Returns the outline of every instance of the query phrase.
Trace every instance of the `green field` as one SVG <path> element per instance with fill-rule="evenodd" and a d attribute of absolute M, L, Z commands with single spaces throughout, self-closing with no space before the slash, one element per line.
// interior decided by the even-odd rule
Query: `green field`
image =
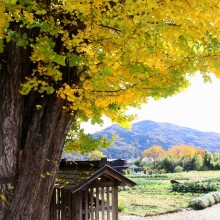
<path fill-rule="evenodd" d="M 127 176 L 137 183 L 136 187 L 130 188 L 126 187 L 120 188 L 119 195 L 119 210 L 124 213 L 136 215 L 141 216 L 147 216 L 160 214 L 170 212 L 177 211 L 183 208 L 187 208 L 191 198 L 201 195 L 197 193 L 184 193 L 172 192 L 172 186 L 169 180 L 174 179 L 183 182 L 189 180 L 198 180 L 202 179 L 207 178 L 207 181 L 211 181 L 215 183 L 220 187 L 220 171 L 205 171 L 201 172 L 188 172 L 172 174 L 150 175 L 146 175 L 138 176 L 140 175 L 132 176 Z"/>

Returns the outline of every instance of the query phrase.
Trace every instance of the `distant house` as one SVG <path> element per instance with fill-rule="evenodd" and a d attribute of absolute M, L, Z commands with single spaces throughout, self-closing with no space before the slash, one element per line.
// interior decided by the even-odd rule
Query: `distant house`
<path fill-rule="evenodd" d="M 123 173 L 123 171 L 129 168 L 130 164 L 129 163 L 128 164 L 126 160 L 122 159 L 108 159 L 108 163 L 112 168 L 121 173 Z"/>
<path fill-rule="evenodd" d="M 118 172 L 108 165 L 106 163 L 106 159 L 94 162 L 88 161 L 62 161 L 60 164 L 60 168 L 57 174 L 55 186 L 52 197 L 50 207 L 50 213 L 49 220 L 118 220 L 118 186 L 134 186 L 135 183 Z"/>
<path fill-rule="evenodd" d="M 140 168 L 134 164 L 133 164 L 129 166 L 129 169 L 133 169 L 136 170 L 134 169 Z"/>
<path fill-rule="evenodd" d="M 132 174 L 139 174 L 144 173 L 144 168 L 143 167 L 139 167 L 134 164 L 130 164 L 129 168 L 128 166 L 128 171 Z"/>

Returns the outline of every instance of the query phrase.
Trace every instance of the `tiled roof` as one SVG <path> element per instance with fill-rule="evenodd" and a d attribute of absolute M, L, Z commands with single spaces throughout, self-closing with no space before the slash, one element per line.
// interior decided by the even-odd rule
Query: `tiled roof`
<path fill-rule="evenodd" d="M 114 169 L 107 165 L 101 168 L 99 168 L 93 164 L 87 161 L 88 162 L 82 163 L 80 165 L 74 162 L 70 162 L 61 165 L 60 169 L 57 173 L 56 179 L 55 188 L 68 189 L 66 190 L 76 191 L 80 189 L 93 182 L 102 181 L 112 181 L 116 180 L 120 185 L 127 185 L 131 186 L 135 185 L 135 183 L 118 172 L 114 170 Z"/>

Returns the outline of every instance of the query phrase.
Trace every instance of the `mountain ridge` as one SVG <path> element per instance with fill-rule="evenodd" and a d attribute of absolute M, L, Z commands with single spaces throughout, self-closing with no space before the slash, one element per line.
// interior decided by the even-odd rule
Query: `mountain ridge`
<path fill-rule="evenodd" d="M 170 123 L 164 122 L 158 122 L 147 120 L 142 121 L 138 122 L 132 124 L 132 128 L 129 130 L 124 129 L 118 125 L 115 124 L 100 131 L 93 134 L 94 137 L 105 136 L 108 138 L 117 133 L 119 136 L 116 140 L 114 145 L 104 150 L 103 151 L 108 158 L 124 158 L 139 157 L 144 150 L 152 146 L 157 145 L 162 146 L 166 150 L 173 146 L 185 144 L 188 145 L 198 147 L 209 150 L 211 152 L 220 152 L 220 133 L 212 132 L 206 132 Z"/>

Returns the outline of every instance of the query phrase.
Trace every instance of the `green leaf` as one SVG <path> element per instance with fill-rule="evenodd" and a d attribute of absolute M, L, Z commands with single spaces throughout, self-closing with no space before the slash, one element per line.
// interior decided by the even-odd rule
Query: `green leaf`
<path fill-rule="evenodd" d="M 50 34 L 53 36 L 57 34 L 57 32 L 58 34 L 60 30 L 58 29 L 54 29 L 50 31 Z"/>
<path fill-rule="evenodd" d="M 40 28 L 40 30 L 41 32 L 48 31 L 50 27 L 50 25 L 48 24 L 49 23 L 43 22 Z"/>
<path fill-rule="evenodd" d="M 48 86 L 47 93 L 49 95 L 51 94 L 54 93 L 55 90 L 54 89 L 51 85 L 49 88 Z"/>
<path fill-rule="evenodd" d="M 23 95 L 28 95 L 28 94 L 31 90 L 32 88 L 30 84 L 28 83 L 23 83 L 25 84 L 21 84 L 21 90 L 19 92 Z"/>
<path fill-rule="evenodd" d="M 24 46 L 22 47 L 27 46 L 28 43 L 27 42 L 25 39 L 18 39 L 17 43 L 15 44 L 18 46 Z"/>
<path fill-rule="evenodd" d="M 68 55 L 68 59 L 69 65 L 70 67 L 79 66 L 85 63 L 86 62 L 86 58 L 84 57 L 78 56 L 74 54 L 70 54 L 72 55 Z"/>
<path fill-rule="evenodd" d="M 148 33 L 146 33 L 145 36 L 145 40 L 148 41 L 151 39 L 151 35 Z"/>
<path fill-rule="evenodd" d="M 105 67 L 107 68 L 104 68 L 102 72 L 104 76 L 110 75 L 112 73 L 112 69 L 109 67 Z"/>
<path fill-rule="evenodd" d="M 5 2 L 4 0 L 5 4 L 16 4 L 17 0 L 5 0 Z"/>
<path fill-rule="evenodd" d="M 65 63 L 66 57 L 61 55 L 56 54 L 53 60 L 55 62 L 60 65 L 65 66 L 66 66 L 66 61 Z"/>
<path fill-rule="evenodd" d="M 36 107 L 38 110 L 42 108 L 42 106 L 40 105 L 36 105 Z"/>
<path fill-rule="evenodd" d="M 0 198 L 1 200 L 6 201 L 6 197 L 2 194 L 0 194 Z"/>
<path fill-rule="evenodd" d="M 142 73 L 143 71 L 143 66 L 138 63 L 135 64 L 131 67 L 130 72 L 131 74 L 136 73 Z"/>

